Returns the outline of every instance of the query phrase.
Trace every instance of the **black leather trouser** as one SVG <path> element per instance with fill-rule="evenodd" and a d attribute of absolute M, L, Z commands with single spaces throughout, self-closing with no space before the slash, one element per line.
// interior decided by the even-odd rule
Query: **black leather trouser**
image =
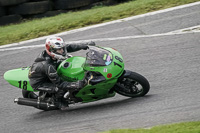
<path fill-rule="evenodd" d="M 45 83 L 44 83 L 38 86 L 35 90 L 40 91 L 42 91 L 50 93 L 55 93 L 56 91 L 56 86 L 52 83 L 47 83 L 49 82 Z"/>

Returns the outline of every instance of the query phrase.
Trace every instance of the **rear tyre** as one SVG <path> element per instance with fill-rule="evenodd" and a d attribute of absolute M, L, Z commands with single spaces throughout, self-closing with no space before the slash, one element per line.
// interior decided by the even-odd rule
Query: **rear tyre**
<path fill-rule="evenodd" d="M 24 98 L 37 99 L 38 97 L 38 95 L 31 91 L 22 90 L 22 95 Z"/>
<path fill-rule="evenodd" d="M 140 97 L 146 95 L 148 93 L 150 89 L 150 85 L 147 79 L 141 75 L 137 73 L 134 72 L 130 72 L 132 73 L 122 76 L 124 77 L 119 80 L 121 81 L 118 81 L 114 87 L 115 91 L 120 94 L 124 96 L 131 97 Z"/>

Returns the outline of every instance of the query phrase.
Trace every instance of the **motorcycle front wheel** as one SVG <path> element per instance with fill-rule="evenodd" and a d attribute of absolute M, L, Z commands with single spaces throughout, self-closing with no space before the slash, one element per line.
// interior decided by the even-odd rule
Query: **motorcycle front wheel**
<path fill-rule="evenodd" d="M 133 97 L 140 97 L 145 95 L 149 92 L 150 88 L 150 85 L 147 79 L 141 75 L 137 73 L 133 72 L 130 72 L 130 74 L 122 76 L 124 77 L 122 78 L 118 81 L 114 87 L 115 91 L 119 94 L 124 95 L 122 96 Z"/>

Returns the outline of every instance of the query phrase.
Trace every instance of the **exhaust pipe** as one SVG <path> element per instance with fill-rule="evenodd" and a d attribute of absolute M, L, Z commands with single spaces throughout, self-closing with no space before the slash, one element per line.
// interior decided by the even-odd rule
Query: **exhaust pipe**
<path fill-rule="evenodd" d="M 20 105 L 30 106 L 40 109 L 45 110 L 45 111 L 58 109 L 57 106 L 56 106 L 53 104 L 51 104 L 47 102 L 38 100 L 39 99 L 35 99 L 21 98 L 16 98 L 15 100 L 14 98 L 14 103 L 16 103 Z"/>

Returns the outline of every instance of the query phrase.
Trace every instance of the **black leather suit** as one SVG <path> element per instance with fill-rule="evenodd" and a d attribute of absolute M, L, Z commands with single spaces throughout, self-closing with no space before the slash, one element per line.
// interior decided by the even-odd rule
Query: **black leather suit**
<path fill-rule="evenodd" d="M 57 71 L 57 68 L 61 62 L 56 61 L 58 60 L 54 60 L 47 54 L 48 53 L 44 50 L 36 59 L 31 67 L 30 71 L 29 72 L 29 78 L 30 84 L 34 90 L 45 91 L 49 93 L 54 93 L 59 90 L 56 89 L 68 91 L 67 90 L 71 89 L 78 89 L 79 87 L 79 82 L 70 82 L 62 81 L 60 77 L 58 75 L 56 69 Z M 82 49 L 86 49 L 89 47 L 86 45 L 94 44 L 94 42 L 88 42 L 90 43 L 71 44 L 66 45 L 65 47 L 68 53 L 77 51 Z"/>

